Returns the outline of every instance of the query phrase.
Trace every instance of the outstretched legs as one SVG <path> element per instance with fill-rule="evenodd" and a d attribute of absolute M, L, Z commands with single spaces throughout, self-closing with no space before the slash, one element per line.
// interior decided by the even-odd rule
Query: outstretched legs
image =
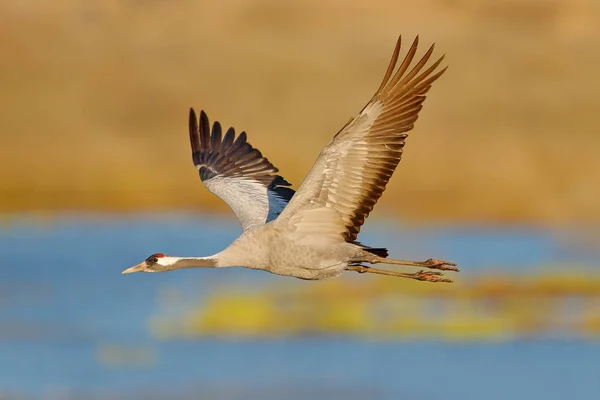
<path fill-rule="evenodd" d="M 346 270 L 353 271 L 360 273 L 370 273 L 414 279 L 422 281 L 437 282 L 444 282 L 451 283 L 452 280 L 440 277 L 444 274 L 438 271 L 426 272 L 422 270 L 415 273 L 404 273 L 385 270 L 378 269 L 361 265 L 351 265 L 346 268 Z"/>
<path fill-rule="evenodd" d="M 401 265 L 414 266 L 431 269 L 443 270 L 450 271 L 454 271 L 458 272 L 459 270 L 456 266 L 456 264 L 441 260 L 429 259 L 423 262 L 418 261 L 400 260 L 377 257 L 368 261 L 373 264 L 381 263 L 386 264 Z"/>

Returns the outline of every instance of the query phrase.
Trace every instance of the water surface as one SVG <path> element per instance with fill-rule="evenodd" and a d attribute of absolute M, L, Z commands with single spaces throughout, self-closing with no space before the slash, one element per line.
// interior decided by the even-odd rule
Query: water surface
<path fill-rule="evenodd" d="M 148 325 L 160 306 L 159 298 L 165 287 L 175 287 L 191 301 L 201 301 L 209 288 L 224 282 L 236 282 L 251 289 L 277 284 L 306 285 L 311 283 L 238 268 L 218 270 L 189 270 L 160 274 L 120 275 L 121 271 L 155 252 L 180 255 L 209 255 L 222 249 L 240 232 L 235 222 L 185 215 L 123 217 L 70 215 L 40 224 L 40 219 L 21 217 L 9 221 L 0 232 L 1 279 L 0 284 L 0 394 L 30 398 L 132 398 L 301 399 L 323 398 L 334 399 L 518 399 L 522 398 L 569 399 L 599 398 L 600 392 L 600 345 L 594 342 L 538 339 L 486 343 L 419 341 L 379 341 L 358 337 L 323 337 L 162 340 L 153 335 Z M 456 261 L 463 267 L 461 274 L 482 273 L 500 268 L 511 273 L 526 273 L 547 264 L 577 262 L 595 269 L 591 253 L 574 253 L 557 239 L 567 235 L 526 228 L 499 229 L 454 227 L 409 230 L 378 223 L 368 225 L 361 237 L 364 243 L 390 247 L 392 256 L 420 259 L 430 256 Z"/>

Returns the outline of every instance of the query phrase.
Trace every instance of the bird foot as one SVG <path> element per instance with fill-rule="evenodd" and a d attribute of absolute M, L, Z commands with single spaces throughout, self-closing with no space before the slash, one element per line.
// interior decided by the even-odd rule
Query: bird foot
<path fill-rule="evenodd" d="M 423 267 L 424 266 L 431 269 L 436 269 L 448 271 L 452 271 L 459 272 L 459 270 L 456 265 L 456 264 L 446 261 L 442 260 L 432 259 L 430 258 L 423 263 Z"/>
<path fill-rule="evenodd" d="M 434 271 L 436 272 L 429 271 L 425 273 L 424 269 L 413 274 L 412 275 L 413 278 L 417 280 L 423 281 L 434 282 L 443 282 L 450 283 L 454 282 L 451 279 L 443 278 L 442 279 L 443 273 L 441 272 Z"/>
<path fill-rule="evenodd" d="M 423 269 L 415 273 L 407 273 L 384 270 L 374 268 L 361 265 L 351 265 L 346 268 L 346 270 L 354 271 L 360 273 L 370 273 L 382 275 L 399 277 L 418 280 L 420 281 L 437 282 L 443 282 L 450 283 L 454 281 L 444 278 L 442 278 L 443 274 L 441 271 L 431 271 L 425 272 Z"/>

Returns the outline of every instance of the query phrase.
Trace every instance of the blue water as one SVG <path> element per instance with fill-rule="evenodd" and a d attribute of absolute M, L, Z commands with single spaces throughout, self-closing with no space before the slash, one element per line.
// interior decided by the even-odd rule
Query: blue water
<path fill-rule="evenodd" d="M 357 338 L 308 338 L 247 340 L 209 339 L 160 341 L 151 334 L 147 325 L 159 306 L 159 295 L 165 287 L 175 287 L 193 301 L 200 301 L 207 288 L 223 282 L 242 282 L 250 287 L 281 282 L 294 286 L 312 283 L 237 268 L 218 270 L 189 270 L 160 274 L 136 274 L 124 276 L 119 272 L 156 252 L 178 255 L 207 255 L 221 250 L 240 232 L 235 222 L 185 215 L 123 217 L 113 216 L 69 215 L 51 221 L 22 217 L 8 221 L 0 231 L 0 399 L 4 395 L 28 398 L 109 398 L 306 399 L 522 399 L 600 399 L 600 344 L 592 342 L 535 340 L 496 343 L 380 342 Z M 593 261 L 596 254 L 572 251 L 561 241 L 567 234 L 527 228 L 502 229 L 457 227 L 410 230 L 374 222 L 366 227 L 360 239 L 367 244 L 390 247 L 392 256 L 419 259 L 434 257 L 455 261 L 461 265 L 463 275 L 499 268 L 509 273 L 523 273 L 545 264 L 572 262 L 597 268 Z M 139 348 L 150 355 L 149 363 L 113 365 L 101 361 L 99 350 L 108 345 L 118 349 Z"/>

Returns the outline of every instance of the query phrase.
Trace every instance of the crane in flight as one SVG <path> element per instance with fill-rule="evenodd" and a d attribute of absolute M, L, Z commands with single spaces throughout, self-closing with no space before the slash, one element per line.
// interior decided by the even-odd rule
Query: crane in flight
<path fill-rule="evenodd" d="M 368 246 L 356 241 L 360 228 L 382 194 L 401 158 L 408 133 L 414 125 L 430 87 L 448 68 L 438 69 L 443 56 L 426 68 L 434 49 L 433 44 L 417 63 L 412 66 L 419 40 L 418 35 L 396 70 L 401 44 L 399 38 L 381 84 L 367 105 L 340 130 L 324 148 L 297 191 L 290 188 L 291 184 L 278 174 L 278 169 L 256 149 L 249 145 L 245 131 L 236 136 L 234 128 L 229 128 L 224 135 L 220 124 L 216 121 L 211 128 L 207 115 L 202 110 L 198 119 L 194 110 L 190 109 L 189 132 L 193 161 L 203 183 L 209 190 L 227 203 L 240 221 L 243 232 L 233 243 L 219 253 L 203 257 L 178 257 L 157 253 L 123 272 L 162 272 L 185 268 L 239 266 L 307 280 L 318 280 L 337 276 L 346 271 L 386 275 L 432 282 L 453 282 L 443 276 L 443 271 L 459 271 L 455 264 L 440 260 L 413 261 L 388 258 L 388 249 Z M 374 264 L 404 265 L 425 268 L 413 273 L 374 268 Z"/>

